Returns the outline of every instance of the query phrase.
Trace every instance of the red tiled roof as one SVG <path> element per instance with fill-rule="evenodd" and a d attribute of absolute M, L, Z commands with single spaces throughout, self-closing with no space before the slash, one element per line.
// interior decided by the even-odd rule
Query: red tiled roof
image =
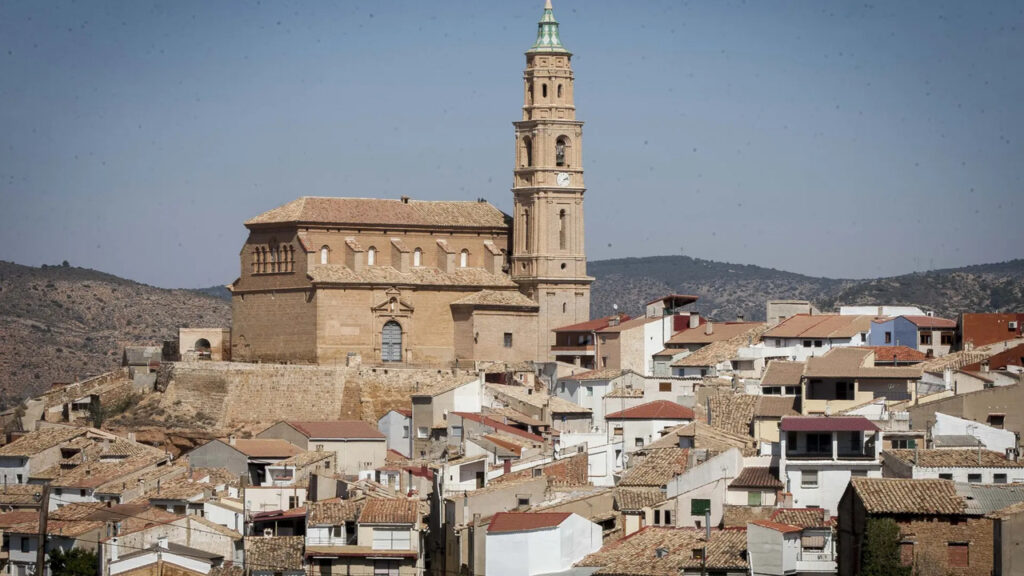
<path fill-rule="evenodd" d="M 396 523 L 401 524 L 416 524 L 420 521 L 419 500 L 370 498 L 366 503 L 359 517 L 359 523 L 382 524 Z"/>
<path fill-rule="evenodd" d="M 816 528 L 829 526 L 831 522 L 825 510 L 821 508 L 778 508 L 769 516 L 769 521 L 806 528 Z"/>
<path fill-rule="evenodd" d="M 270 439 L 254 438 L 252 439 L 236 439 L 232 445 L 230 440 L 221 440 L 232 446 L 237 450 L 249 457 L 282 458 L 287 458 L 303 452 L 300 448 L 284 440 L 278 439 Z"/>
<path fill-rule="evenodd" d="M 600 330 L 609 327 L 609 321 L 616 316 L 614 315 L 605 317 L 571 325 L 556 328 L 552 331 L 559 332 L 587 332 Z M 630 320 L 630 316 L 626 314 L 619 314 L 620 322 L 624 322 Z"/>
<path fill-rule="evenodd" d="M 798 532 L 803 531 L 801 527 L 764 520 L 756 520 L 750 523 L 763 527 L 778 531 L 778 532 L 787 533 Z"/>
<path fill-rule="evenodd" d="M 395 408 L 394 411 L 407 417 L 412 417 L 412 413 L 411 409 L 403 408 Z"/>
<path fill-rule="evenodd" d="M 558 526 L 570 516 L 570 512 L 548 512 L 544 513 L 516 512 L 499 512 L 493 517 L 488 528 L 488 533 L 497 533 L 523 531 L 550 528 Z"/>
<path fill-rule="evenodd" d="M 693 410 L 679 404 L 665 400 L 658 400 L 606 415 L 606 420 L 621 419 L 657 419 L 680 420 L 693 420 L 695 417 Z"/>
<path fill-rule="evenodd" d="M 544 442 L 543 438 L 534 434 L 525 431 L 502 423 L 493 419 L 480 414 L 465 412 L 452 412 L 452 413 L 469 420 L 486 425 L 495 429 L 535 441 L 536 442 Z"/>
<path fill-rule="evenodd" d="M 946 319 L 937 317 L 928 316 L 906 315 L 903 317 L 920 328 L 956 328 L 957 324 L 955 320 Z"/>
<path fill-rule="evenodd" d="M 879 431 L 878 427 L 864 416 L 788 416 L 782 418 L 780 428 L 783 431 Z"/>
<path fill-rule="evenodd" d="M 729 484 L 730 487 L 741 488 L 765 488 L 780 489 L 785 486 L 777 477 L 777 470 L 773 475 L 771 467 L 758 467 L 748 466 L 743 468 L 742 472 Z"/>
<path fill-rule="evenodd" d="M 876 364 L 880 362 L 884 363 L 903 362 L 919 362 L 923 361 L 927 358 L 926 354 L 915 349 L 910 348 L 906 346 L 863 346 L 858 348 L 870 349 L 874 352 Z"/>
<path fill-rule="evenodd" d="M 377 428 L 366 422 L 359 420 L 351 420 L 347 421 L 322 421 L 316 422 L 288 421 L 288 424 L 309 438 L 326 439 L 384 439 L 385 437 Z"/>

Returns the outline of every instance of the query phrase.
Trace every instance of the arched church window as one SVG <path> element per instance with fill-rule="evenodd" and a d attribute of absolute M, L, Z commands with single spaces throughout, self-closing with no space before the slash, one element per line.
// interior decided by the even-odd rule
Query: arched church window
<path fill-rule="evenodd" d="M 562 98 L 562 85 L 560 82 L 557 86 L 557 96 L 559 99 Z"/>
<path fill-rule="evenodd" d="M 533 165 L 532 158 L 532 139 L 528 136 L 523 136 L 523 157 L 524 167 L 529 167 Z"/>
<path fill-rule="evenodd" d="M 548 95 L 547 85 L 546 83 L 542 83 L 542 97 L 546 99 Z"/>
<path fill-rule="evenodd" d="M 413 266 L 418 267 L 422 266 L 422 250 L 417 247 L 413 253 Z"/>
<path fill-rule="evenodd" d="M 563 314 L 566 313 L 567 313 L 567 303 L 565 302 L 563 302 L 562 306 L 562 310 Z"/>
<path fill-rule="evenodd" d="M 524 247 L 525 251 L 530 252 L 531 248 L 530 234 L 531 230 L 530 213 L 529 209 L 524 209 L 523 216 L 524 224 L 523 228 L 524 234 Z"/>
<path fill-rule="evenodd" d="M 278 247 L 276 239 L 271 239 L 269 243 L 270 246 L 268 251 L 269 261 L 269 266 L 267 271 L 271 273 L 277 272 L 278 254 Z"/>
<path fill-rule="evenodd" d="M 559 213 L 558 225 L 559 229 L 559 247 L 562 251 L 566 249 L 567 241 L 566 210 L 564 208 Z"/>
<path fill-rule="evenodd" d="M 372 266 L 376 264 L 376 253 L 377 251 L 375 247 L 372 246 L 367 249 L 367 265 Z"/>
<path fill-rule="evenodd" d="M 564 138 L 559 138 L 556 142 L 556 166 L 562 167 L 566 165 L 566 143 Z"/>
<path fill-rule="evenodd" d="M 526 102 L 528 106 L 533 104 L 533 86 L 532 82 L 527 84 L 526 91 Z"/>
<path fill-rule="evenodd" d="M 326 245 L 321 248 L 320 253 L 320 265 L 324 265 L 328 264 L 329 258 L 329 249 Z"/>
<path fill-rule="evenodd" d="M 460 256 L 460 267 L 464 268 L 468 266 L 468 262 L 469 252 L 467 249 L 462 249 Z"/>

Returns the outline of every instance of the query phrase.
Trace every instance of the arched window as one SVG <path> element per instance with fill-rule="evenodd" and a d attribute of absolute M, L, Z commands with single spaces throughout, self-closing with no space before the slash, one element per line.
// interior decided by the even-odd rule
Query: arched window
<path fill-rule="evenodd" d="M 567 241 L 566 210 L 562 209 L 559 213 L 558 225 L 559 229 L 559 247 L 562 251 L 566 249 Z"/>
<path fill-rule="evenodd" d="M 562 167 L 566 165 L 566 142 L 564 138 L 559 138 L 556 142 L 556 166 Z"/>
<path fill-rule="evenodd" d="M 469 252 L 467 249 L 462 249 L 460 256 L 460 267 L 464 268 L 468 266 L 468 262 Z"/>
<path fill-rule="evenodd" d="M 278 248 L 277 243 L 275 238 L 270 241 L 270 247 L 268 251 L 269 261 L 269 267 L 267 271 L 271 273 L 277 272 L 278 252 Z"/>
<path fill-rule="evenodd" d="M 329 249 L 326 245 L 321 247 L 320 254 L 320 264 L 325 265 L 329 263 Z"/>
<path fill-rule="evenodd" d="M 524 234 L 524 240 L 523 238 L 525 252 L 529 252 L 531 249 L 530 234 L 531 230 L 530 213 L 529 209 L 524 209 L 524 218 L 523 216 L 524 224 L 523 228 Z"/>
<path fill-rule="evenodd" d="M 255 274 L 259 273 L 260 251 L 259 247 L 254 247 L 252 254 L 251 267 L 251 273 Z"/>
<path fill-rule="evenodd" d="M 414 249 L 413 256 L 413 266 L 418 267 L 422 265 L 422 250 L 418 247 Z"/>
<path fill-rule="evenodd" d="M 557 86 L 557 97 L 560 99 L 562 96 L 562 85 L 560 82 Z"/>
<path fill-rule="evenodd" d="M 542 96 L 543 98 L 547 98 L 548 92 L 546 83 L 542 83 Z"/>
<path fill-rule="evenodd" d="M 533 86 L 532 82 L 528 82 L 526 88 L 526 103 L 528 106 L 533 104 Z"/>
<path fill-rule="evenodd" d="M 372 266 L 376 264 L 375 259 L 376 261 L 376 252 L 377 252 L 375 247 L 372 246 L 367 249 L 367 259 L 366 261 L 368 266 Z"/>
<path fill-rule="evenodd" d="M 529 167 L 533 165 L 532 160 L 532 139 L 528 136 L 524 136 L 523 139 L 522 161 L 524 167 Z"/>
<path fill-rule="evenodd" d="M 563 314 L 566 313 L 567 313 L 567 303 L 563 302 L 562 306 L 562 310 Z"/>
<path fill-rule="evenodd" d="M 258 268 L 258 272 L 262 274 L 267 272 L 267 252 L 266 247 L 259 247 Z"/>

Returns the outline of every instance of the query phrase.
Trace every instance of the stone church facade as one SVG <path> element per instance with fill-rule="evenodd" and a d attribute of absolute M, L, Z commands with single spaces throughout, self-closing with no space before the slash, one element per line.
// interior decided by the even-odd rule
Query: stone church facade
<path fill-rule="evenodd" d="M 554 328 L 588 320 L 591 278 L 586 275 L 583 220 L 582 122 L 575 120 L 571 55 L 560 43 L 558 26 L 548 1 L 538 28 L 537 42 L 526 52 L 522 120 L 515 122 L 514 214 L 510 217 L 487 202 L 443 202 L 383 199 L 302 197 L 245 222 L 250 233 L 241 252 L 241 276 L 232 285 L 232 359 L 243 361 L 343 363 L 356 356 L 367 363 L 437 366 L 476 360 L 510 361 L 549 360 Z"/>

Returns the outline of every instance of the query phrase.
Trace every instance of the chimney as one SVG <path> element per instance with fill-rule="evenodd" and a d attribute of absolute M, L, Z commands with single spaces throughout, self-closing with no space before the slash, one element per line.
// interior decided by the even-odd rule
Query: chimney
<path fill-rule="evenodd" d="M 402 203 L 404 204 L 408 204 L 410 200 L 410 197 L 408 196 L 404 196 L 404 195 L 400 197 Z"/>
<path fill-rule="evenodd" d="M 736 322 L 744 322 L 744 318 L 745 318 L 743 313 L 738 313 L 736 317 Z"/>
<path fill-rule="evenodd" d="M 713 333 L 713 325 L 711 321 L 708 321 L 705 325 L 705 334 L 708 335 L 712 335 Z"/>
<path fill-rule="evenodd" d="M 694 311 L 689 314 L 689 328 L 693 329 L 698 327 L 700 318 L 699 313 Z"/>
<path fill-rule="evenodd" d="M 231 447 L 236 445 L 236 441 L 237 439 L 235 434 L 230 434 L 228 437 L 228 443 Z"/>

